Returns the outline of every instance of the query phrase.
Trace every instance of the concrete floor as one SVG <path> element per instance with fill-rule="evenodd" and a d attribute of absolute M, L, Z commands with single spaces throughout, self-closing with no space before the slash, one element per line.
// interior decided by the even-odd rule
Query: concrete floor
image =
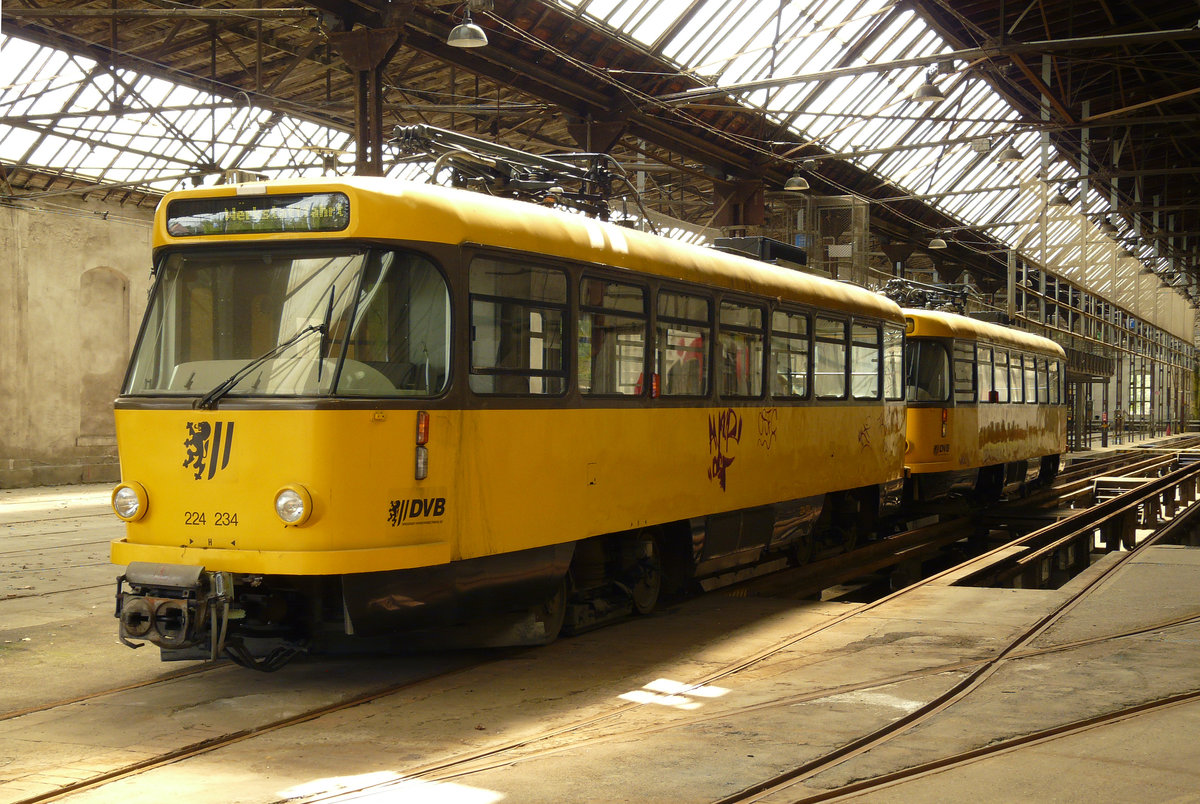
<path fill-rule="evenodd" d="M 81 802 L 389 801 L 486 802 L 709 802 L 728 796 L 902 717 L 946 690 L 1026 627 L 1054 609 L 1086 575 L 1057 591 L 978 589 L 940 585 L 921 588 L 789 645 L 793 638 L 848 612 L 854 605 L 711 594 L 636 620 L 532 650 L 304 660 L 268 676 L 229 666 L 55 706 L 80 695 L 148 682 L 180 669 L 180 663 L 160 664 L 154 648 L 132 651 L 117 643 L 111 602 L 119 569 L 107 563 L 107 542 L 122 530 L 107 508 L 108 487 L 76 486 L 0 492 L 0 804 L 48 794 L 76 780 L 374 691 L 392 691 L 323 717 L 272 730 L 64 797 Z M 1200 622 L 1155 628 L 1175 618 L 1200 615 L 1200 550 L 1164 546 L 1128 562 L 1080 605 L 956 705 L 877 746 L 762 800 L 794 801 L 954 753 L 1200 688 Z M 851 798 L 874 801 L 1200 801 L 1200 704 L 1185 703 L 959 765 Z M 478 759 L 472 772 L 440 779 L 413 775 L 433 763 L 530 738 L 541 738 L 496 760 Z M 1141 628 L 1144 633 L 1047 652 L 1040 650 Z M 735 671 L 731 667 L 770 648 L 770 655 Z"/>

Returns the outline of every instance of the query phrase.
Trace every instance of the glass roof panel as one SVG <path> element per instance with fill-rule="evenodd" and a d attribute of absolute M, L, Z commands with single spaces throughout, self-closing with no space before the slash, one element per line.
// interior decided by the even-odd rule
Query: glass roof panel
<path fill-rule="evenodd" d="M 1053 183 L 1068 182 L 1078 194 L 1078 175 L 1070 165 L 1045 157 L 1042 136 L 1030 127 L 1018 129 L 1019 115 L 963 61 L 936 60 L 951 49 L 916 13 L 892 0 L 781 0 L 756 4 L 739 0 L 706 0 L 700 4 L 667 0 L 554 0 L 559 6 L 652 49 L 690 8 L 695 13 L 659 47 L 664 58 L 789 125 L 793 133 L 911 193 L 970 226 L 1032 218 L 1039 212 L 1017 189 L 990 189 L 1028 183 L 1039 177 Z M 183 176 L 236 168 L 285 177 L 347 170 L 354 154 L 350 134 L 286 116 L 277 118 L 239 98 L 223 98 L 0 34 L 0 150 L 7 158 L 101 183 L 142 182 L 162 191 L 183 184 Z M 1029 226 L 1013 225 L 986 230 L 1011 245 L 1034 243 Z M 908 97 L 927 77 L 948 96 L 941 104 L 919 104 Z M 993 155 L 1010 144 L 1024 155 L 1019 163 L 998 165 Z M 1108 202 L 1089 188 L 1083 210 L 1104 211 Z M 392 175 L 417 175 L 429 167 L 407 162 L 393 167 Z M 326 166 L 316 147 L 336 147 L 338 164 Z M 1053 236 L 1078 240 L 1078 226 L 1053 227 Z M 823 73 L 846 67 L 865 69 L 861 74 L 833 78 Z M 737 87 L 751 81 L 794 78 L 769 87 Z M 923 58 L 920 65 L 889 68 L 888 61 Z M 986 150 L 973 150 L 968 138 L 988 139 Z M 1063 251 L 1080 263 L 1078 243 Z M 1141 257 L 1152 258 L 1151 248 L 1142 245 Z"/>
<path fill-rule="evenodd" d="M 1018 112 L 960 60 L 939 64 L 934 57 L 952 50 L 916 13 L 887 0 L 795 0 L 751 4 L 710 0 L 662 48 L 663 55 L 689 71 L 789 125 L 796 134 L 872 172 L 962 221 L 964 227 L 988 227 L 984 231 L 1013 247 L 1040 247 L 1042 232 L 1034 225 L 1042 206 L 1039 178 L 1052 184 L 1079 180 L 1073 167 L 1054 158 L 1032 127 L 1021 128 Z M 654 26 L 641 27 L 637 20 L 648 18 L 647 0 L 595 0 L 583 3 L 559 0 L 559 4 L 600 21 L 635 20 L 619 33 L 651 46 L 666 28 L 664 3 L 653 3 Z M 1077 216 L 1047 227 L 1044 253 L 1057 252 L 1065 268 L 1083 263 Z M 827 78 L 819 74 L 840 67 L 878 64 L 917 57 L 929 60 L 922 65 L 865 72 L 856 76 Z M 912 92 L 928 78 L 945 93 L 945 101 L 927 106 L 908 99 Z M 1020 162 L 1000 164 L 993 157 L 1010 144 L 1022 153 Z M 1105 210 L 1108 202 L 1090 190 L 1082 211 Z M 795 82 L 741 89 L 737 85 L 795 75 Z M 690 4 L 670 6 L 680 15 Z"/>
<path fill-rule="evenodd" d="M 275 132 L 259 136 L 272 113 L 248 106 L 244 98 L 231 100 L 127 70 L 104 67 L 87 58 L 70 55 L 9 36 L 0 36 L 0 148 L 13 162 L 105 184 L 139 183 L 161 192 L 183 186 L 185 176 L 202 170 L 210 175 L 215 171 L 237 168 L 283 177 L 321 174 L 324 169 L 321 157 L 308 146 L 330 146 L 353 153 L 352 135 L 346 132 L 283 117 Z M 278 135 L 281 129 L 290 132 L 290 138 Z"/>

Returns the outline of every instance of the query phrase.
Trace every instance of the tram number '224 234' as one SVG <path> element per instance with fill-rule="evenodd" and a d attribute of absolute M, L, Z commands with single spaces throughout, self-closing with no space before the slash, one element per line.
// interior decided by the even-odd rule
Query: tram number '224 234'
<path fill-rule="evenodd" d="M 218 511 L 212 513 L 212 524 L 219 527 L 228 526 L 238 526 L 238 515 L 234 512 L 226 512 Z M 186 511 L 184 515 L 184 524 L 200 526 L 207 524 L 207 516 L 205 512 L 197 511 Z"/>

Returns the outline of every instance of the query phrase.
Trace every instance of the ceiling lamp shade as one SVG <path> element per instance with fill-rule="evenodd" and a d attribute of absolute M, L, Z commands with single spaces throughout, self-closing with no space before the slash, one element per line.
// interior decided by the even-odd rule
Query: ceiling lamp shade
<path fill-rule="evenodd" d="M 800 192 L 810 190 L 810 183 L 801 175 L 798 168 L 794 173 L 785 183 L 783 189 L 789 192 Z"/>
<path fill-rule="evenodd" d="M 1108 234 L 1115 234 L 1119 232 L 1118 227 L 1110 220 L 1112 219 L 1105 217 L 1099 227 L 1102 232 Z"/>
<path fill-rule="evenodd" d="M 925 82 L 914 91 L 910 98 L 911 101 L 926 103 L 936 103 L 945 100 L 944 94 L 927 78 Z"/>
<path fill-rule="evenodd" d="M 1057 190 L 1051 193 L 1047 201 L 1047 206 L 1066 206 L 1070 204 L 1069 199 L 1063 194 L 1061 190 Z"/>
<path fill-rule="evenodd" d="M 928 248 L 934 250 L 941 250 L 947 248 L 947 241 L 939 236 L 931 239 L 928 245 Z"/>
<path fill-rule="evenodd" d="M 469 48 L 486 46 L 488 42 L 486 34 L 481 27 L 473 23 L 469 6 L 465 12 L 463 21 L 452 29 L 447 39 L 447 44 L 452 47 Z"/>
<path fill-rule="evenodd" d="M 1023 161 L 1024 157 L 1016 147 L 1008 145 L 997 154 L 996 161 L 1000 163 L 1015 163 Z"/>

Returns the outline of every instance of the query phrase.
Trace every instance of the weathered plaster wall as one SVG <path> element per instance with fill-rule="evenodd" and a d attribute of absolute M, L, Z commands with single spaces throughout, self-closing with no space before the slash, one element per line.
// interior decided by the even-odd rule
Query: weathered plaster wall
<path fill-rule="evenodd" d="M 112 409 L 145 305 L 150 281 L 152 211 L 106 203 L 55 199 L 36 209 L 21 205 L 0 205 L 0 363 L 0 488 L 115 480 L 119 478 Z"/>

